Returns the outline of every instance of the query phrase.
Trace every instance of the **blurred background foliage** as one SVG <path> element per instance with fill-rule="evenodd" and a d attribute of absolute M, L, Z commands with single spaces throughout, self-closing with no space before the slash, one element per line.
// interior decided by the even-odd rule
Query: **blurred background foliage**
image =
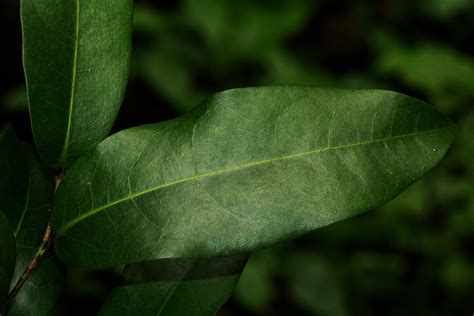
<path fill-rule="evenodd" d="M 218 315 L 472 315 L 474 311 L 474 6 L 473 0 L 355 0 L 351 1 L 271 0 L 192 0 L 166 1 L 136 0 L 134 50 L 129 90 L 114 130 L 169 119 L 189 110 L 213 92 L 234 87 L 279 84 L 294 84 L 358 88 L 375 88 L 395 90 L 426 100 L 451 116 L 458 126 L 458 137 L 444 161 L 433 171 L 389 204 L 376 211 L 325 228 L 296 240 L 254 254 L 245 270 L 235 296 L 224 307 Z M 0 123 L 13 120 L 22 139 L 31 141 L 21 60 L 21 35 L 18 0 L 3 0 L 0 4 L 0 22 L 2 29 L 0 104 Z M 77 315 L 93 313 L 117 279 L 115 271 L 73 271 L 69 275 L 68 290 L 62 304 L 76 307 Z"/>

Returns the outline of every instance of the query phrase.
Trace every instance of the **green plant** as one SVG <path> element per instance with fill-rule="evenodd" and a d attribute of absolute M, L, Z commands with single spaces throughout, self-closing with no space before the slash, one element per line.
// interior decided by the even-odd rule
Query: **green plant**
<path fill-rule="evenodd" d="M 27 144 L 19 143 L 10 124 L 0 130 L 0 210 L 7 216 L 1 215 L 0 298 L 9 315 L 47 314 L 60 294 L 65 275 L 62 266 L 97 269 L 124 266 L 124 284 L 114 289 L 99 313 L 105 315 L 159 314 L 176 315 L 212 315 L 231 295 L 248 256 L 252 252 L 374 208 L 389 201 L 433 167 L 442 158 L 453 139 L 453 124 L 426 103 L 397 93 L 377 90 L 347 90 L 292 86 L 281 86 L 237 89 L 215 94 L 190 113 L 170 121 L 128 129 L 106 138 L 120 107 L 127 81 L 130 55 L 133 4 L 131 0 L 60 1 L 53 6 L 46 1 L 22 0 L 23 50 L 31 121 L 37 152 Z"/>

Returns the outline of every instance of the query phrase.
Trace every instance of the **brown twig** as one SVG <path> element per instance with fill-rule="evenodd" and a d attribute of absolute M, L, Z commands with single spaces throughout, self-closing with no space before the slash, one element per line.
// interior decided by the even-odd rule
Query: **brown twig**
<path fill-rule="evenodd" d="M 59 185 L 64 178 L 66 170 L 64 169 L 60 169 L 55 173 L 54 178 L 54 192 L 55 194 L 57 190 L 59 186 Z"/>
<path fill-rule="evenodd" d="M 40 246 L 32 259 L 28 264 L 28 265 L 10 293 L 9 293 L 6 304 L 6 311 L 8 311 L 12 305 L 14 299 L 22 288 L 26 282 L 30 277 L 34 270 L 38 265 L 41 258 L 44 254 L 49 248 L 51 243 L 52 230 L 50 224 L 48 223 L 46 230 L 43 237 L 42 242 Z"/>
<path fill-rule="evenodd" d="M 15 298 L 23 287 L 24 285 L 31 276 L 34 270 L 38 265 L 42 257 L 50 247 L 52 242 L 52 238 L 53 232 L 50 223 L 48 223 L 44 234 L 42 240 L 41 244 L 19 279 L 13 288 L 10 292 L 7 299 L 6 306 L 6 312 L 8 312 L 12 305 Z M 65 169 L 60 169 L 55 173 L 54 178 L 54 192 L 55 194 L 60 184 L 64 177 L 65 173 Z"/>

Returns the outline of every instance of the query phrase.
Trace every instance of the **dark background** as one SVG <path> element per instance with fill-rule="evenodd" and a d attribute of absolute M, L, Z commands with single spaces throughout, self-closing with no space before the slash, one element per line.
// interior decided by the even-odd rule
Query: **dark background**
<path fill-rule="evenodd" d="M 474 311 L 474 109 L 474 4 L 472 0 L 393 0 L 363 1 L 258 0 L 203 0 L 157 1 L 136 0 L 133 66 L 128 91 L 114 130 L 169 119 L 187 111 L 213 92 L 234 87 L 287 83 L 335 87 L 376 88 L 395 90 L 426 100 L 451 117 L 458 125 L 458 137 L 444 161 L 424 178 L 392 202 L 378 210 L 325 228 L 296 240 L 255 254 L 245 270 L 235 296 L 224 307 L 218 315 L 472 315 Z M 18 0 L 0 0 L 0 24 L 2 42 L 0 50 L 0 124 L 12 120 L 22 140 L 31 141 L 21 59 L 21 34 Z M 80 315 L 94 314 L 110 288 L 118 279 L 114 271 L 73 271 L 69 272 L 68 289 L 55 314 Z"/>

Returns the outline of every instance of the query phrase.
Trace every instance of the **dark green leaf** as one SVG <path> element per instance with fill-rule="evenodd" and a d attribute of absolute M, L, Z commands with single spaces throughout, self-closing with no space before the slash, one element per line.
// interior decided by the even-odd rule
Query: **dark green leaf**
<path fill-rule="evenodd" d="M 0 211 L 5 213 L 13 230 L 18 231 L 23 219 L 26 209 L 25 203 L 28 198 L 28 168 L 23 156 L 13 128 L 11 124 L 7 124 L 0 131 Z"/>
<path fill-rule="evenodd" d="M 92 148 L 107 135 L 118 112 L 125 90 L 129 68 L 133 7 L 133 0 L 106 0 L 82 1 L 58 0 L 54 2 L 43 0 L 21 0 L 21 13 L 23 29 L 23 43 L 24 65 L 27 82 L 32 127 L 36 143 L 41 156 L 47 163 L 57 167 L 67 166 L 84 153 Z"/>
<path fill-rule="evenodd" d="M 214 315 L 219 308 L 229 299 L 233 292 L 247 259 L 245 255 L 226 257 L 211 259 L 165 259 L 130 265 L 125 272 L 125 279 L 126 285 L 114 289 L 99 313 L 101 315 L 190 315 L 203 316 Z"/>
<path fill-rule="evenodd" d="M 5 304 L 8 293 L 10 282 L 12 276 L 15 263 L 15 242 L 14 237 L 7 218 L 1 211 L 0 214 L 0 315 L 3 315 L 4 313 Z"/>
<path fill-rule="evenodd" d="M 29 167 L 29 182 L 29 190 L 22 222 L 17 228 L 16 234 L 17 256 L 15 271 L 12 281 L 12 286 L 15 284 L 27 266 L 41 242 L 43 234 L 49 220 L 50 216 L 51 203 L 53 195 L 53 177 L 52 172 L 43 168 L 33 149 L 29 146 L 24 146 L 23 150 L 26 156 Z M 61 293 L 65 277 L 58 261 L 53 255 L 49 255 L 40 262 L 40 263 L 14 300 L 8 315 L 44 315 L 49 311 L 56 301 Z"/>
<path fill-rule="evenodd" d="M 107 139 L 70 169 L 55 198 L 53 214 L 53 224 L 57 232 L 55 247 L 60 258 L 69 265 L 84 267 L 106 267 L 125 263 L 164 258 L 221 256 L 256 250 L 355 215 L 386 203 L 432 168 L 442 158 L 453 139 L 453 124 L 428 104 L 397 93 L 373 90 L 345 90 L 290 86 L 238 89 L 216 94 L 191 113 L 171 121 L 129 129 Z"/>
<path fill-rule="evenodd" d="M 12 306 L 7 316 L 27 316 L 46 315 L 52 308 L 61 294 L 64 286 L 65 274 L 63 268 L 57 259 L 52 255 L 49 255 L 42 258 L 41 262 L 15 298 Z M 20 256 L 24 256 L 25 252 L 20 248 L 18 252 Z"/>
<path fill-rule="evenodd" d="M 23 157 L 27 164 L 28 170 L 28 176 L 21 180 L 27 183 L 28 191 L 26 197 L 22 202 L 23 206 L 21 222 L 19 222 L 14 231 L 18 250 L 17 261 L 17 266 L 21 266 L 23 270 L 34 254 L 37 247 L 39 246 L 50 217 L 54 186 L 53 181 L 53 172 L 44 168 L 38 158 L 33 148 L 28 144 L 21 144 Z M 18 273 L 24 272 L 16 270 L 14 281 L 19 277 Z"/>

